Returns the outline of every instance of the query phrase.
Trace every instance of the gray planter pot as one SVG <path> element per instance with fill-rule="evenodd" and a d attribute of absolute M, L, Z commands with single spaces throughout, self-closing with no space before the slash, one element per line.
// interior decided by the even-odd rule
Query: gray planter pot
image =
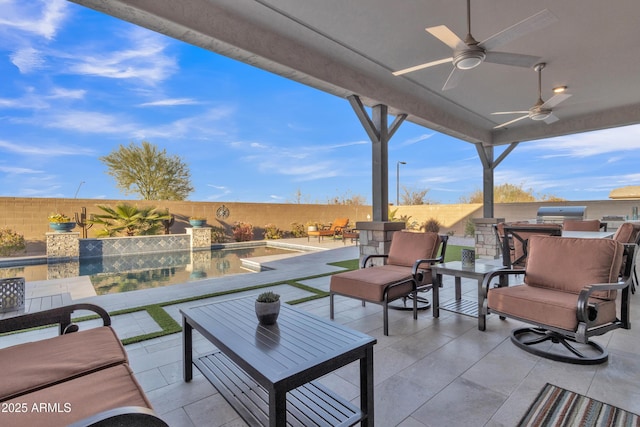
<path fill-rule="evenodd" d="M 274 302 L 261 302 L 255 301 L 255 311 L 259 322 L 264 325 L 270 325 L 274 324 L 277 320 L 279 314 L 280 308 L 280 301 Z"/>

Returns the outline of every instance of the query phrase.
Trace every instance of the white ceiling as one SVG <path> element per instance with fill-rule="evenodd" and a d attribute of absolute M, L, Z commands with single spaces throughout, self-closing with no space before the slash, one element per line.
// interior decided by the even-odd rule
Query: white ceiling
<path fill-rule="evenodd" d="M 451 56 L 451 49 L 426 31 L 426 27 L 445 25 L 462 39 L 466 34 L 466 0 L 121 0 L 73 0 L 79 3 L 170 36 L 266 69 L 339 96 L 359 95 L 366 105 L 387 104 L 392 114 L 407 113 L 409 120 L 470 142 L 497 145 L 625 125 L 640 123 L 640 0 L 617 0 L 613 2 L 598 0 L 471 0 L 472 35 L 480 41 L 544 9 L 548 9 L 558 20 L 546 27 L 501 46 L 499 51 L 539 56 L 547 65 L 542 74 L 542 96 L 545 101 L 553 96 L 551 88 L 565 84 L 571 97 L 554 108 L 554 114 L 561 119 L 552 124 L 524 119 L 505 129 L 493 129 L 496 125 L 518 116 L 495 116 L 490 113 L 497 111 L 528 110 L 538 99 L 537 74 L 533 69 L 486 63 L 465 72 L 460 84 L 451 90 L 441 91 L 453 65 L 444 64 L 396 77 L 392 71 Z"/>

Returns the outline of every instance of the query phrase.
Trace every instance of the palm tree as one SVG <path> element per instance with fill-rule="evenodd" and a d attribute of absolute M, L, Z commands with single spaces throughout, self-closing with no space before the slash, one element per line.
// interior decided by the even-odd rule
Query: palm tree
<path fill-rule="evenodd" d="M 138 208 L 125 203 L 117 206 L 115 209 L 108 206 L 97 206 L 106 213 L 95 215 L 89 222 L 102 228 L 97 233 L 97 237 L 113 237 L 121 233 L 127 236 L 142 235 L 156 235 L 163 227 L 162 220 L 170 220 L 172 216 L 166 211 L 159 211 L 154 207 L 150 207 Z"/>

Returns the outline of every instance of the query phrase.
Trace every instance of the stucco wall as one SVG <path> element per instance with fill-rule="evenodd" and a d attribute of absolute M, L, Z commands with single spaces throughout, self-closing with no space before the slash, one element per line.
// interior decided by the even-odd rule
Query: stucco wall
<path fill-rule="evenodd" d="M 279 204 L 216 202 L 187 202 L 75 199 L 24 198 L 0 197 L 0 227 L 8 227 L 24 235 L 28 242 L 28 253 L 44 253 L 45 233 L 50 231 L 47 218 L 50 213 L 59 212 L 73 217 L 75 212 L 80 213 L 82 207 L 86 208 L 87 216 L 101 212 L 97 205 L 108 205 L 113 207 L 124 202 L 139 206 L 153 206 L 167 209 L 176 216 L 176 221 L 171 229 L 172 233 L 184 233 L 187 226 L 189 216 L 203 216 L 207 218 L 207 224 L 213 226 L 223 226 L 230 228 L 233 223 L 239 221 L 251 223 L 256 228 L 254 239 L 261 239 L 264 225 L 271 223 L 286 231 L 290 231 L 292 222 L 305 223 L 309 221 L 328 223 L 339 217 L 348 217 L 353 225 L 358 221 L 368 221 L 367 215 L 372 215 L 371 206 L 322 205 L 310 204 Z M 600 219 L 606 215 L 619 215 L 631 217 L 633 207 L 640 206 L 640 200 L 604 200 L 599 201 L 545 202 L 496 204 L 494 217 L 504 217 L 507 221 L 535 219 L 539 206 L 565 205 L 587 206 L 587 219 Z M 396 218 L 407 214 L 419 224 L 431 218 L 437 218 L 443 225 L 441 232 L 451 232 L 455 235 L 463 235 L 467 218 L 479 218 L 483 216 L 481 204 L 437 204 L 439 205 L 397 206 Z M 216 220 L 215 211 L 223 204 L 229 208 L 230 214 L 226 220 Z M 87 237 L 95 237 L 90 229 Z M 78 227 L 74 231 L 81 231 Z"/>
<path fill-rule="evenodd" d="M 190 202 L 72 199 L 25 198 L 0 197 L 0 228 L 7 227 L 23 235 L 28 242 L 28 253 L 44 253 L 45 233 L 50 232 L 47 216 L 53 212 L 62 213 L 73 218 L 75 213 L 80 214 L 82 207 L 86 208 L 87 215 L 103 213 L 97 206 L 104 205 L 113 207 L 125 202 L 138 207 L 151 206 L 169 210 L 176 218 L 171 230 L 172 234 L 185 233 L 190 215 L 206 217 L 208 226 L 223 226 L 229 230 L 235 222 L 248 222 L 254 226 L 254 239 L 262 239 L 264 226 L 271 223 L 285 231 L 291 231 L 291 223 L 296 222 L 304 224 L 309 221 L 315 221 L 327 224 L 339 217 L 348 217 L 352 225 L 357 221 L 367 221 L 372 212 L 370 206 L 291 204 L 241 203 L 227 202 Z M 223 220 L 216 219 L 216 210 L 223 204 L 229 209 L 229 217 Z M 89 228 L 87 237 L 95 237 L 93 230 Z M 79 232 L 81 227 L 76 227 L 74 231 Z"/>

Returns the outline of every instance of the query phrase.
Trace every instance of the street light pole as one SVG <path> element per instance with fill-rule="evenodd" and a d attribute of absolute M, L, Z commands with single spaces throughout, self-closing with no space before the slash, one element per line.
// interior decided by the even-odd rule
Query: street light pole
<path fill-rule="evenodd" d="M 399 161 L 398 160 L 397 165 L 396 182 L 397 180 L 396 187 L 396 206 L 399 206 L 399 180 L 400 182 L 399 176 L 399 172 L 400 164 L 406 165 L 407 163 L 403 161 Z"/>

